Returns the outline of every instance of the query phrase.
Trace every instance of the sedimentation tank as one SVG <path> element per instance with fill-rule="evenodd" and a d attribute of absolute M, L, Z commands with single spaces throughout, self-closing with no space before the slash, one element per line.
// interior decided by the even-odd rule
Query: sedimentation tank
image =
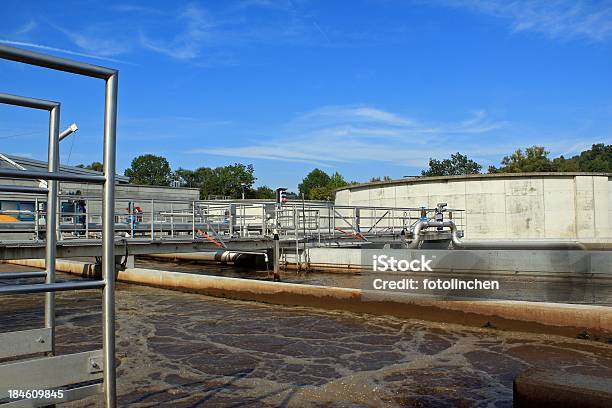
<path fill-rule="evenodd" d="M 478 174 L 474 175 L 431 177 L 417 177 L 388 181 L 367 183 L 348 186 L 337 190 L 335 204 L 340 205 L 402 207 L 435 207 L 437 203 L 445 202 L 452 207 L 465 209 L 465 235 L 467 239 L 521 239 L 525 238 L 548 239 L 578 239 L 584 241 L 612 241 L 612 173 L 565 173 Z"/>

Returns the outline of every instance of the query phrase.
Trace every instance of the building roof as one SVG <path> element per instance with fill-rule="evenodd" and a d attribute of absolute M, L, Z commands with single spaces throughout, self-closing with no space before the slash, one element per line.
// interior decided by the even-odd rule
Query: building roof
<path fill-rule="evenodd" d="M 29 170 L 47 171 L 47 162 L 24 157 L 9 155 L 4 155 Z M 60 165 L 60 171 L 71 174 L 96 175 L 100 175 L 100 173 L 96 171 L 73 166 L 64 165 Z M 125 176 L 116 174 L 116 184 L 129 184 L 129 178 Z M 0 167 L 14 169 L 12 165 L 3 160 L 0 160 Z"/>
<path fill-rule="evenodd" d="M 455 181 L 475 179 L 504 178 L 510 178 L 521 177 L 525 178 L 534 177 L 564 177 L 587 176 L 595 176 L 612 177 L 612 173 L 580 172 L 532 172 L 528 173 L 497 173 L 475 174 L 451 176 L 418 176 L 392 180 L 371 182 L 349 185 L 336 189 L 335 191 L 349 190 L 359 188 L 364 188 L 378 186 L 386 186 L 408 184 L 414 184 L 428 182 L 440 182 Z"/>

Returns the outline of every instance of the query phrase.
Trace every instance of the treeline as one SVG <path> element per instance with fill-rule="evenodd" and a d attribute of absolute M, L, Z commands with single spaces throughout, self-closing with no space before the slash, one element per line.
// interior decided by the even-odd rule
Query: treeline
<path fill-rule="evenodd" d="M 254 166 L 238 163 L 213 168 L 201 167 L 194 170 L 179 168 L 173 172 L 167 159 L 161 156 L 148 154 L 139 156 L 133 159 L 129 168 L 124 173 L 133 184 L 165 186 L 179 186 L 199 189 L 201 199 L 219 196 L 234 198 L 275 199 L 275 190 L 268 186 L 253 187 L 256 180 Z M 592 148 L 569 158 L 562 156 L 551 159 L 544 147 L 538 146 L 529 147 L 523 150 L 519 149 L 502 159 L 499 167 L 489 165 L 488 173 L 560 172 L 605 172 L 612 173 L 612 145 L 594 144 Z M 334 199 L 334 193 L 336 189 L 356 183 L 347 181 L 339 172 L 329 174 L 317 168 L 306 175 L 298 186 L 298 192 L 289 192 L 287 196 L 294 199 L 321 200 L 330 201 Z M 429 158 L 429 168 L 421 172 L 421 176 L 441 176 L 475 174 L 481 173 L 482 165 L 458 152 L 446 159 L 440 160 Z M 86 166 L 81 163 L 78 167 L 99 171 L 103 171 L 101 162 L 94 162 Z M 392 180 L 389 176 L 371 178 L 370 182 Z"/>
<path fill-rule="evenodd" d="M 602 144 L 593 144 L 591 149 L 582 152 L 578 155 L 566 158 L 562 155 L 551 159 L 547 150 L 541 146 L 527 147 L 524 151 L 520 149 L 502 159 L 499 167 L 493 166 L 488 166 L 488 173 L 516 173 L 539 172 L 597 172 L 612 173 L 612 145 Z M 421 171 L 422 176 L 439 176 L 456 175 L 477 174 L 481 173 L 482 166 L 468 157 L 457 152 L 448 159 L 440 160 L 429 158 L 429 169 Z"/>
<path fill-rule="evenodd" d="M 270 199 L 276 197 L 273 189 L 267 186 L 253 187 L 256 180 L 253 166 L 237 163 L 230 165 L 213 168 L 201 167 L 194 170 L 179 168 L 173 171 L 166 157 L 147 154 L 136 157 L 132 161 L 130 167 L 125 170 L 124 175 L 129 177 L 131 184 L 161 186 L 177 186 L 195 188 L 200 189 L 200 199 L 206 199 L 213 196 L 221 197 L 240 198 L 244 195 L 245 198 Z M 98 171 L 102 171 L 102 163 L 94 162 L 87 166 L 82 164 L 77 167 Z"/>
<path fill-rule="evenodd" d="M 147 154 L 133 159 L 129 168 L 125 170 L 124 175 L 130 178 L 130 183 L 142 185 L 169 186 L 173 185 L 200 189 L 200 199 L 206 199 L 212 197 L 222 197 L 256 199 L 275 199 L 275 190 L 267 185 L 254 188 L 254 184 L 257 179 L 254 174 L 254 166 L 237 163 L 230 165 L 213 168 L 207 167 L 201 167 L 194 170 L 179 168 L 173 172 L 168 161 L 165 157 Z M 302 181 L 298 187 L 298 192 L 288 192 L 287 197 L 291 199 L 303 198 L 310 200 L 334 200 L 334 190 L 349 184 L 340 173 L 336 172 L 330 175 L 319 169 L 313 169 Z M 89 165 L 80 164 L 79 167 L 98 171 L 102 171 L 102 164 L 97 161 Z"/>

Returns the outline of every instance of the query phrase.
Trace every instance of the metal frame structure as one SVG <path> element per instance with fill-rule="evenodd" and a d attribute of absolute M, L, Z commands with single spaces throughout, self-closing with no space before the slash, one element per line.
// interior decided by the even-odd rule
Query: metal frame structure
<path fill-rule="evenodd" d="M 101 79 L 105 80 L 104 143 L 103 175 L 99 176 L 65 174 L 59 172 L 59 104 L 57 103 L 4 94 L 0 94 L 0 102 L 37 109 L 45 109 L 50 111 L 49 134 L 48 172 L 0 169 L 0 177 L 5 178 L 40 179 L 49 180 L 47 191 L 46 250 L 46 284 L 12 285 L 0 287 L 0 293 L 30 293 L 43 292 L 47 294 L 45 305 L 46 314 L 45 321 L 46 329 L 51 329 L 51 348 L 44 350 L 53 353 L 53 330 L 55 326 L 54 299 L 54 291 L 90 288 L 103 288 L 103 345 L 101 357 L 98 352 L 81 353 L 77 355 L 60 356 L 14 363 L 2 366 L 6 372 L 17 373 L 21 370 L 32 378 L 39 378 L 34 371 L 41 370 L 53 376 L 56 371 L 64 369 L 70 371 L 69 367 L 77 367 L 82 358 L 88 359 L 90 380 L 102 373 L 105 403 L 107 407 L 116 407 L 115 328 L 115 293 L 114 225 L 116 130 L 118 76 L 116 70 L 24 50 L 0 44 L 0 58 L 50 69 Z M 55 283 L 56 237 L 58 190 L 58 181 L 77 181 L 103 184 L 102 235 L 102 281 Z M 64 379 L 70 384 L 84 379 L 68 377 Z M 45 193 L 45 189 L 31 189 L 30 193 Z M 16 191 L 14 186 L 4 186 L 3 191 Z M 79 398 L 83 396 L 76 391 L 74 396 Z M 0 389 L 4 380 L 0 375 Z M 14 337 L 8 340 L 18 340 L 20 336 Z M 25 351 L 37 352 L 31 348 Z M 38 384 L 42 388 L 46 384 Z"/>
<path fill-rule="evenodd" d="M 60 104 L 56 102 L 42 100 L 0 93 L 0 103 L 5 104 L 49 111 L 49 134 L 48 157 L 48 173 L 57 173 L 59 168 L 59 132 Z M 47 285 L 55 283 L 55 260 L 57 241 L 56 231 L 57 225 L 57 198 L 58 190 L 57 181 L 52 181 L 48 183 L 47 192 L 47 205 L 48 211 L 46 237 L 46 272 L 45 281 Z M 45 327 L 50 330 L 50 354 L 55 355 L 55 297 L 53 292 L 47 292 L 45 299 Z M 5 191 L 1 186 L 0 191 Z M 2 288 L 3 291 L 8 288 Z"/>
<path fill-rule="evenodd" d="M 242 238 L 256 237 L 264 239 L 273 235 L 271 231 L 275 228 L 283 239 L 322 239 L 332 237 L 395 237 L 403 230 L 410 232 L 422 216 L 423 207 L 350 206 L 319 202 L 287 202 L 280 209 L 272 201 L 210 201 L 120 198 L 116 200 L 115 233 L 124 233 L 127 240 L 172 240 L 197 241 L 208 236 L 220 241 Z M 95 243 L 101 231 L 101 197 L 76 195 L 60 195 L 60 200 L 83 201 L 87 210 L 60 211 L 58 228 L 61 238 L 60 244 L 80 240 Z M 41 218 L 39 212 L 35 210 L 0 210 L 0 214 L 16 214 L 29 216 L 35 220 L 11 223 L 5 222 L 0 225 L 0 243 L 22 242 L 38 230 L 36 220 Z M 464 209 L 447 209 L 446 216 L 454 220 L 461 232 L 465 227 Z M 426 211 L 428 218 L 433 220 L 436 209 L 429 207 Z"/>

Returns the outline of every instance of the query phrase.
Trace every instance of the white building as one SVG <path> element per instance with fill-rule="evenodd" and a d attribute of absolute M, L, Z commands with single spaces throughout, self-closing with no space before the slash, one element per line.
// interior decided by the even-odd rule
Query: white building
<path fill-rule="evenodd" d="M 185 201 L 184 207 L 188 207 L 190 202 L 199 199 L 199 190 L 195 188 L 183 188 L 163 186 L 146 186 L 130 184 L 128 178 L 121 175 L 116 175 L 116 214 L 127 213 L 128 204 L 134 207 L 139 207 L 144 211 L 150 211 L 151 205 L 151 200 L 155 200 L 155 207 L 158 211 L 164 209 L 170 209 L 170 200 Z M 101 214 L 102 185 L 96 184 L 60 182 L 60 193 L 62 197 L 63 211 L 69 211 L 70 202 L 76 200 L 87 200 L 87 211 L 91 214 Z M 35 207 L 35 195 L 27 194 L 0 192 L 0 210 L 9 211 L 33 211 Z M 29 170 L 47 171 L 47 162 L 21 157 L 6 155 L 9 159 Z M 39 187 L 39 180 L 2 179 L 0 184 Z M 60 165 L 60 171 L 64 173 L 99 175 L 96 171 L 70 166 Z M 33 221 L 32 215 L 24 214 L 14 216 L 19 221 Z M 13 165 L 0 159 L 0 168 L 15 169 Z M 46 196 L 37 196 L 40 202 L 46 201 Z"/>

